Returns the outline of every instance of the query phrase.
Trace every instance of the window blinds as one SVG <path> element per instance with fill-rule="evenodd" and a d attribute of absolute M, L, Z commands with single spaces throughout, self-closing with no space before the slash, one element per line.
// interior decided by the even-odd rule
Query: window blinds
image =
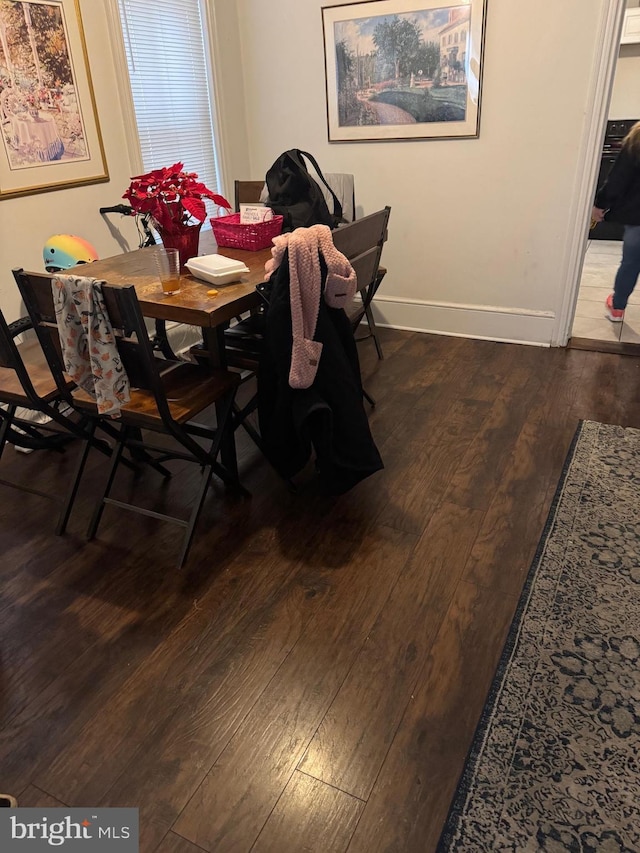
<path fill-rule="evenodd" d="M 200 0 L 118 0 L 125 48 L 143 163 L 145 171 L 171 165 L 179 160 L 214 192 L 219 192 L 219 172 L 215 145 L 206 28 Z"/>

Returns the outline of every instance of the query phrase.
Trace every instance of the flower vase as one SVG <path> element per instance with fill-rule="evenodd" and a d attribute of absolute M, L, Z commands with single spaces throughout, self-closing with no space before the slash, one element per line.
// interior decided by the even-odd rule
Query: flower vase
<path fill-rule="evenodd" d="M 188 260 L 198 256 L 200 232 L 203 223 L 199 222 L 192 225 L 185 225 L 175 229 L 167 230 L 162 227 L 157 227 L 165 248 L 173 248 L 178 249 L 180 261 L 181 269 L 185 266 Z"/>

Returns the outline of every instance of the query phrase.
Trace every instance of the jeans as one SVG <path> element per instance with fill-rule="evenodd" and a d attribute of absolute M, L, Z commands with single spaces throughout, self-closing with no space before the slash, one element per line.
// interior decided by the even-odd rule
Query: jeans
<path fill-rule="evenodd" d="M 617 310 L 624 310 L 637 282 L 640 272 L 640 226 L 625 226 L 624 231 L 622 260 L 616 276 L 614 284 L 613 307 Z"/>

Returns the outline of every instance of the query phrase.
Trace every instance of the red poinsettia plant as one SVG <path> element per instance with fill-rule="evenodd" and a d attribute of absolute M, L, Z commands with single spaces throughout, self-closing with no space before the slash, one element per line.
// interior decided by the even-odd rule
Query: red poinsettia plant
<path fill-rule="evenodd" d="M 160 227 L 168 231 L 173 231 L 191 224 L 192 220 L 202 223 L 206 217 L 206 208 L 204 199 L 210 199 L 217 205 L 228 209 L 232 206 L 223 196 L 214 193 L 199 181 L 196 173 L 185 172 L 183 163 L 177 163 L 169 167 L 153 170 L 146 174 L 133 177 L 129 187 L 123 196 L 135 211 L 150 214 Z"/>

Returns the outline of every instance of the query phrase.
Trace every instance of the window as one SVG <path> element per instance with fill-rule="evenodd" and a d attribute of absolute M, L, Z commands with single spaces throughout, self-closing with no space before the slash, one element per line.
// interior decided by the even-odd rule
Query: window
<path fill-rule="evenodd" d="M 202 0 L 118 0 L 119 11 L 144 171 L 183 161 L 187 171 L 194 171 L 213 192 L 219 192 L 219 168 L 214 129 L 212 92 L 205 11 Z"/>

